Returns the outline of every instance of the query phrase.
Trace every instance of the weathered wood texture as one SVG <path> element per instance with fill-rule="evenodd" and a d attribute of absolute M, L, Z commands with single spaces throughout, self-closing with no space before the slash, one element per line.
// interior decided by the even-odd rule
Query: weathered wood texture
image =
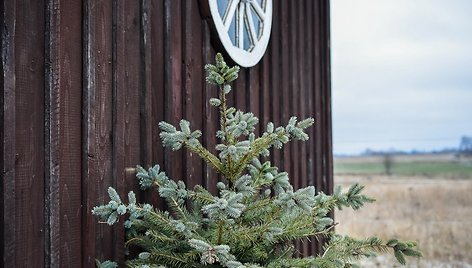
<path fill-rule="evenodd" d="M 94 258 L 124 261 L 123 230 L 119 227 L 111 228 L 98 222 L 90 213 L 92 207 L 107 200 L 107 186 L 115 186 L 121 194 L 133 189 L 141 200 L 158 200 L 152 194 L 139 192 L 134 174 L 127 169 L 138 165 L 160 164 L 172 178 L 184 180 L 190 186 L 201 184 L 213 190 L 219 176 L 194 154 L 185 151 L 173 152 L 162 148 L 156 123 L 162 120 L 176 123 L 182 118 L 188 119 L 194 129 L 203 129 L 202 143 L 214 151 L 219 113 L 208 104 L 208 98 L 216 96 L 216 89 L 205 84 L 203 64 L 213 61 L 216 51 L 211 29 L 201 12 L 198 1 L 172 0 L 107 1 L 25 0 L 4 0 L 1 5 L 2 65 L 0 109 L 1 183 L 1 267 L 94 267 Z M 279 151 L 274 151 L 270 158 L 279 168 L 288 171 L 296 188 L 314 184 L 319 191 L 332 192 L 330 68 L 329 45 L 329 0 L 275 0 L 272 35 L 266 54 L 257 66 L 242 70 L 228 101 L 238 108 L 252 112 L 260 118 L 259 134 L 270 120 L 278 125 L 286 123 L 292 114 L 302 118 L 313 116 L 317 125 L 309 130 L 311 139 L 306 143 L 294 142 Z M 311 254 L 321 249 L 315 242 L 299 241 L 300 254 Z"/>

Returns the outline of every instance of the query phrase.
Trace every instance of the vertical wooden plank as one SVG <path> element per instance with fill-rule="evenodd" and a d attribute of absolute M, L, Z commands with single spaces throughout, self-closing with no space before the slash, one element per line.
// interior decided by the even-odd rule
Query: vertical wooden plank
<path fill-rule="evenodd" d="M 56 1 L 47 1 L 46 16 L 46 41 L 47 45 L 46 50 L 46 69 L 46 80 L 45 97 L 46 115 L 45 119 L 46 131 L 46 142 L 45 146 L 46 162 L 46 173 L 49 179 L 45 181 L 45 232 L 46 238 L 45 247 L 46 253 L 45 262 L 45 266 L 60 266 L 60 192 L 59 188 L 60 182 L 60 151 L 60 108 L 60 77 L 60 52 L 58 48 L 60 43 L 59 37 L 60 33 L 60 4 Z"/>
<path fill-rule="evenodd" d="M 271 109 L 271 116 L 270 120 L 277 126 L 281 125 L 280 115 L 281 107 L 280 101 L 281 97 L 282 87 L 280 79 L 281 79 L 281 56 L 280 52 L 281 42 L 281 19 L 276 19 L 278 20 L 273 20 L 273 25 L 271 41 L 270 52 L 271 55 L 270 60 L 270 74 L 271 78 L 270 82 L 271 94 L 271 99 L 270 103 Z M 281 159 L 282 154 L 280 150 L 273 148 L 271 151 L 271 159 L 272 165 L 283 169 Z M 273 18 L 280 18 L 282 13 L 281 8 L 282 0 L 278 0 L 273 2 Z"/>
<path fill-rule="evenodd" d="M 165 102 L 165 98 L 166 94 L 165 89 L 165 64 L 166 60 L 164 56 L 165 48 L 164 32 L 165 26 L 165 12 L 164 1 L 150 1 L 149 27 L 150 35 L 150 50 L 146 49 L 146 58 L 151 61 L 149 74 L 152 77 L 146 77 L 146 79 L 150 79 L 151 87 L 151 91 L 152 121 L 149 126 L 152 137 L 151 141 L 152 151 L 152 158 L 148 164 L 154 165 L 157 164 L 164 169 L 164 151 L 159 134 L 158 123 L 165 119 L 165 111 L 166 107 Z M 160 201 L 157 195 L 152 191 L 144 193 L 145 200 L 146 202 L 158 205 Z"/>
<path fill-rule="evenodd" d="M 81 240 L 81 217 L 80 219 L 81 191 L 81 155 L 80 151 L 81 145 L 81 118 L 82 60 L 82 47 L 81 43 L 82 37 L 82 5 L 81 1 L 75 1 L 72 3 L 66 0 L 61 0 L 61 38 L 61 46 L 62 48 L 60 58 L 61 70 L 60 74 L 63 78 L 61 82 L 61 117 L 60 124 L 62 128 L 60 133 L 61 143 L 60 169 L 61 177 L 60 193 L 61 195 L 61 239 L 61 261 L 60 266 L 65 267 L 80 267 L 81 260 L 79 256 Z"/>
<path fill-rule="evenodd" d="M 291 105 L 290 96 L 292 90 L 293 90 L 291 82 L 291 74 L 289 53 L 289 49 L 291 37 L 290 20 L 291 15 L 290 11 L 291 9 L 289 1 L 281 1 L 281 29 L 281 34 L 280 36 L 281 44 L 279 48 L 281 57 L 280 82 L 278 82 L 282 85 L 280 97 L 281 97 L 280 103 L 281 115 L 281 125 L 286 125 L 288 122 L 291 115 L 290 112 Z M 283 146 L 282 153 L 281 166 L 279 166 L 282 170 L 290 173 L 290 152 L 292 144 L 288 143 Z"/>
<path fill-rule="evenodd" d="M 84 206 L 82 213 L 83 220 L 82 229 L 83 238 L 82 249 L 83 267 L 94 267 L 95 258 L 102 260 L 114 258 L 112 249 L 113 241 L 113 231 L 108 225 L 97 223 L 98 219 L 89 212 L 94 206 L 108 202 L 107 188 L 114 185 L 112 166 L 113 141 L 112 102 L 113 95 L 112 88 L 112 61 L 113 53 L 112 49 L 113 9 L 111 1 L 102 1 L 84 0 L 83 53 L 84 72 L 83 77 L 83 92 L 82 96 L 83 106 L 82 139 L 82 198 Z"/>
<path fill-rule="evenodd" d="M 245 83 L 240 82 L 240 80 L 244 79 L 245 73 L 245 69 L 244 67 L 240 67 L 240 71 L 239 72 L 238 77 L 235 81 L 231 83 L 232 91 L 228 94 L 226 95 L 227 103 L 227 107 L 233 107 L 237 109 L 243 110 L 245 110 L 240 107 L 239 106 L 238 101 L 238 97 L 239 99 L 243 98 L 240 88 L 244 87 Z M 228 59 L 226 60 L 230 67 L 238 64 L 232 62 L 232 60 Z M 215 60 L 213 58 L 211 62 L 214 64 Z M 218 96 L 216 92 L 218 92 L 217 90 L 213 96 Z M 218 126 L 218 130 L 220 126 L 218 121 L 217 128 Z M 217 49 L 216 53 L 221 52 Z M 217 117 L 218 119 L 219 117 L 219 112 Z M 218 111 L 220 110 L 213 108 Z M 241 102 L 239 103 L 243 102 L 245 101 L 239 101 Z M 228 55 L 227 58 L 229 57 Z"/>
<path fill-rule="evenodd" d="M 293 69 L 294 73 L 292 79 L 294 79 L 294 88 L 292 97 L 293 109 L 292 114 L 296 116 L 299 120 L 303 120 L 302 108 L 300 105 L 300 100 L 302 97 L 302 72 L 300 64 L 304 60 L 300 54 L 300 41 L 301 37 L 300 32 L 302 27 L 299 23 L 301 15 L 298 8 L 302 5 L 302 1 L 292 2 L 293 6 L 291 12 L 292 16 L 291 21 L 292 27 L 292 45 L 294 53 L 293 54 Z M 292 145 L 293 170 L 295 179 L 298 180 L 299 186 L 301 188 L 306 186 L 305 178 L 301 174 L 301 170 L 302 166 L 305 161 L 304 156 L 301 149 L 305 146 L 305 142 L 295 141 Z M 302 239 L 300 247 L 300 256 L 304 256 L 307 251 L 307 239 Z"/>
<path fill-rule="evenodd" d="M 241 67 L 238 78 L 233 84 L 233 89 L 234 107 L 238 110 L 245 111 L 243 112 L 248 112 L 248 109 L 246 107 L 246 99 L 248 87 L 247 86 L 247 75 L 250 69 Z M 231 103 L 231 97 L 230 95 L 229 100 Z"/>
<path fill-rule="evenodd" d="M 314 86 L 313 102 L 315 121 L 318 122 L 318 126 L 315 130 L 315 142 L 314 144 L 315 150 L 314 173 L 317 179 L 316 188 L 323 191 L 322 176 L 322 167 L 321 160 L 322 156 L 321 145 L 321 137 L 322 133 L 323 123 L 321 116 L 321 75 L 320 64 L 321 62 L 320 39 L 319 40 L 321 34 L 319 25 L 320 21 L 320 17 L 319 2 L 313 4 L 313 14 L 314 43 L 314 50 L 313 60 L 314 64 L 313 68 Z"/>
<path fill-rule="evenodd" d="M 304 2 L 298 1 L 294 7 L 293 5 L 292 16 L 292 27 L 294 42 L 292 42 L 293 46 L 295 62 L 294 63 L 294 68 L 295 74 L 292 79 L 296 79 L 293 101 L 294 112 L 300 120 L 305 119 L 307 116 L 305 112 L 304 102 L 306 89 L 306 85 L 304 80 L 305 74 L 303 69 L 305 62 L 305 51 L 302 49 L 305 42 L 306 29 L 304 26 L 303 22 L 306 18 L 303 17 Z M 308 186 L 308 180 L 306 172 L 306 149 L 307 142 L 296 141 L 294 144 L 295 149 L 292 156 L 295 159 L 294 164 L 295 175 L 299 181 L 299 187 L 304 187 Z M 307 239 L 303 239 L 300 250 L 303 257 L 308 255 L 310 241 Z"/>
<path fill-rule="evenodd" d="M 260 101 L 260 97 L 262 94 L 262 88 L 260 84 L 260 67 L 263 63 L 261 62 L 248 70 L 247 81 L 246 98 L 247 108 L 247 112 L 252 112 L 255 116 L 259 118 L 259 124 L 263 123 L 262 122 L 260 105 L 261 105 Z M 260 132 L 258 126 L 256 126 L 255 132 L 256 138 Z"/>
<path fill-rule="evenodd" d="M 289 93 L 289 106 L 290 110 L 288 116 L 295 116 L 300 120 L 299 106 L 298 102 L 299 98 L 300 83 L 299 82 L 300 73 L 298 64 L 300 60 L 299 55 L 297 52 L 297 42 L 298 36 L 297 36 L 299 25 L 297 25 L 297 7 L 300 3 L 297 1 L 290 1 L 290 7 L 289 26 L 290 40 L 289 47 L 291 48 L 288 52 L 290 61 L 289 64 L 290 86 Z M 295 189 L 301 188 L 302 184 L 301 179 L 299 175 L 300 157 L 298 154 L 299 141 L 292 141 L 290 144 L 291 146 L 289 154 L 290 154 L 290 174 L 293 180 Z"/>
<path fill-rule="evenodd" d="M 163 44 L 163 29 L 164 25 L 163 20 L 164 10 L 162 1 L 155 1 L 141 0 L 141 53 L 142 77 L 141 81 L 144 94 L 141 95 L 141 103 L 144 105 L 141 111 L 141 124 L 143 128 L 141 139 L 143 141 L 141 145 L 142 163 L 139 164 L 148 167 L 157 164 L 163 167 L 163 151 L 160 141 L 158 128 L 157 124 L 164 119 L 164 60 L 163 56 L 164 51 Z M 143 202 L 158 204 L 159 200 L 155 193 L 151 191 L 147 191 L 143 193 Z M 135 192 L 139 192 L 137 186 Z"/>
<path fill-rule="evenodd" d="M 324 65 L 322 64 L 323 54 L 322 43 L 324 42 L 322 39 L 324 29 L 321 28 L 323 12 L 321 5 L 322 5 L 322 1 L 313 4 L 314 9 L 313 14 L 315 19 L 313 20 L 314 24 L 313 26 L 314 32 L 314 69 L 313 67 L 314 75 L 314 84 L 315 88 L 314 95 L 314 101 L 313 103 L 316 115 L 315 119 L 318 123 L 318 128 L 315 128 L 315 172 L 317 180 L 317 189 L 326 193 L 329 194 L 329 192 L 325 185 L 325 173 L 324 165 L 325 161 L 324 156 L 326 152 L 324 150 L 323 141 L 324 133 L 326 129 L 323 107 L 322 93 L 323 89 L 323 81 L 324 77 L 322 75 Z M 322 246 L 326 239 L 320 239 L 319 243 L 317 243 L 317 252 L 322 252 Z"/>
<path fill-rule="evenodd" d="M 308 116 L 315 118 L 316 117 L 313 105 L 313 95 L 314 91 L 313 76 L 313 52 L 314 48 L 313 25 L 313 1 L 309 0 L 306 0 L 305 17 L 306 36 L 306 40 L 305 45 L 303 51 L 306 51 L 305 57 L 306 61 L 305 63 L 304 74 L 306 74 L 307 82 L 306 90 L 305 105 L 307 109 Z M 315 133 L 315 129 L 319 127 L 318 123 L 319 122 L 315 121 L 315 125 L 306 132 L 309 134 L 310 138 L 307 145 L 308 150 L 307 155 L 307 172 L 310 185 L 316 186 L 316 177 L 314 171 L 314 161 Z M 319 191 L 318 187 L 316 190 Z"/>
<path fill-rule="evenodd" d="M 320 1 L 318 6 L 319 18 L 318 26 L 319 32 L 318 37 L 320 41 L 318 48 L 320 52 L 319 61 L 319 70 L 320 84 L 319 95 L 320 123 L 322 126 L 323 130 L 320 134 L 320 147 L 321 155 L 319 160 L 320 162 L 321 173 L 320 184 L 324 193 L 331 194 L 333 190 L 332 163 L 331 130 L 331 109 L 329 59 L 330 55 L 329 46 L 329 1 Z M 319 251 L 322 252 L 322 243 L 327 241 L 323 239 L 320 244 Z M 332 211 L 329 216 L 334 217 L 334 213 Z"/>
<path fill-rule="evenodd" d="M 128 168 L 133 168 L 139 164 L 144 164 L 142 157 L 150 157 L 148 152 L 142 152 L 148 150 L 146 140 L 141 140 L 149 135 L 146 124 L 148 120 L 146 113 L 150 109 L 150 105 L 145 98 L 147 94 L 145 84 L 142 80 L 145 76 L 145 64 L 141 50 L 144 45 L 141 16 L 141 3 L 137 1 L 115 1 L 115 20 L 114 47 L 115 51 L 113 79 L 113 161 L 113 173 L 116 187 L 120 195 L 124 196 L 133 189 L 139 199 L 141 196 L 137 186 L 137 181 L 133 172 L 124 172 Z M 124 262 L 124 230 L 121 224 L 114 227 L 114 259 L 120 263 Z"/>
<path fill-rule="evenodd" d="M 322 191 L 323 190 L 322 186 L 321 169 L 320 161 L 319 160 L 321 156 L 320 143 L 320 136 L 322 125 L 319 111 L 320 111 L 319 99 L 320 87 L 321 84 L 319 72 L 319 62 L 320 52 L 318 48 L 320 40 L 319 39 L 319 34 L 318 23 L 319 18 L 318 7 L 319 2 L 315 2 L 317 3 L 313 3 L 312 18 L 313 16 L 313 46 L 314 44 L 313 53 L 313 67 L 312 71 L 313 81 L 312 107 L 316 124 L 317 127 L 314 128 L 314 132 L 313 145 L 314 150 L 313 173 L 316 179 L 315 186 L 318 191 Z M 315 243 L 315 251 L 319 253 L 322 249 L 322 242 Z"/>
<path fill-rule="evenodd" d="M 164 120 L 165 110 L 165 95 L 166 97 L 165 88 L 165 65 L 166 59 L 163 57 L 165 50 L 164 30 L 165 26 L 165 14 L 164 1 L 151 1 L 151 13 L 150 17 L 151 21 L 151 41 L 152 47 L 151 52 L 152 56 L 151 60 L 152 76 L 151 82 L 152 84 L 152 97 L 153 117 L 152 140 L 154 148 L 153 149 L 152 164 L 158 164 L 162 167 L 164 167 L 164 152 L 159 135 L 159 130 L 157 126 L 157 123 Z"/>
<path fill-rule="evenodd" d="M 202 129 L 203 125 L 203 119 L 204 109 L 202 96 L 203 94 L 202 76 L 204 75 L 203 70 L 202 55 L 202 20 L 199 11 L 199 7 L 197 1 L 182 1 L 183 29 L 182 35 L 183 41 L 183 68 L 182 77 L 184 92 L 184 101 L 183 108 L 186 120 L 190 121 L 192 130 Z M 197 184 L 202 184 L 203 170 L 203 163 L 201 158 L 197 155 L 186 150 L 185 155 L 185 164 L 186 168 L 184 177 L 188 188 L 192 188 Z"/>
<path fill-rule="evenodd" d="M 59 153 L 60 142 L 59 138 L 60 134 L 60 81 L 60 52 L 57 48 L 60 43 L 59 37 L 60 33 L 59 29 L 60 25 L 60 4 L 56 1 L 47 1 L 46 16 L 46 41 L 47 45 L 46 50 L 46 80 L 45 97 L 46 115 L 45 119 L 46 133 L 45 137 L 46 141 L 45 147 L 46 163 L 46 173 L 49 180 L 45 180 L 45 237 L 45 248 L 46 252 L 45 261 L 45 266 L 59 266 L 60 262 L 60 192 L 59 188 L 60 182 L 60 162 L 60 151 Z M 55 229 L 50 228 L 54 225 Z M 51 49 L 52 46 L 57 49 Z"/>
<path fill-rule="evenodd" d="M 203 130 L 204 135 L 203 140 L 203 144 L 210 152 L 215 153 L 215 148 L 217 141 L 215 134 L 219 125 L 218 121 L 219 115 L 217 109 L 209 104 L 209 99 L 216 96 L 215 91 L 215 87 L 205 82 L 205 78 L 206 74 L 203 74 L 202 79 L 204 85 L 203 90 L 203 104 L 205 108 L 204 113 L 205 119 Z M 212 48 L 210 40 L 210 31 L 208 23 L 203 23 L 202 29 L 203 43 L 203 60 L 205 64 L 214 62 L 216 52 Z M 218 178 L 217 172 L 206 163 L 204 163 L 205 180 L 203 186 L 213 193 L 217 193 L 216 185 Z"/>
<path fill-rule="evenodd" d="M 15 112 L 15 90 L 16 78 L 15 74 L 16 66 L 15 58 L 16 10 L 16 1 L 3 1 L 0 5 L 0 28 L 2 49 L 1 54 L 1 67 L 0 122 L 0 145 L 2 152 L 0 155 L 0 163 L 2 175 L 0 204 L 1 208 L 1 225 L 0 242 L 1 240 L 0 263 L 0 267 L 16 267 L 15 258 L 16 228 L 16 213 L 15 170 L 16 136 L 15 123 L 16 119 Z"/>
<path fill-rule="evenodd" d="M 325 146 L 325 169 L 324 173 L 326 177 L 326 185 L 325 191 L 330 194 L 332 193 L 334 185 L 333 180 L 333 166 L 332 133 L 332 124 L 331 87 L 331 83 L 330 42 L 330 4 L 329 0 L 322 1 L 323 4 L 323 12 L 324 18 L 322 27 L 324 35 L 321 37 L 324 42 L 323 51 L 324 58 L 323 61 L 324 62 L 323 67 L 324 93 L 323 99 L 325 108 L 324 112 L 325 116 L 325 140 L 324 138 Z"/>
<path fill-rule="evenodd" d="M 284 32 L 287 45 L 282 47 L 289 47 L 289 49 L 284 52 L 286 60 L 284 67 L 285 67 L 283 74 L 287 74 L 284 79 L 284 82 L 286 80 L 287 87 L 284 87 L 283 99 L 284 113 L 284 124 L 289 121 L 289 117 L 296 116 L 296 105 L 294 105 L 296 97 L 297 78 L 296 65 L 298 59 L 296 57 L 295 47 L 296 31 L 294 23 L 295 15 L 294 13 L 295 9 L 295 1 L 288 2 L 285 10 L 286 16 L 285 14 L 286 19 Z M 298 141 L 292 140 L 284 146 L 284 171 L 288 172 L 293 186 L 295 190 L 300 189 L 300 183 L 296 168 L 298 160 L 294 157 L 296 152 L 297 142 Z M 295 243 L 296 252 L 295 256 L 300 257 L 302 254 L 302 242 L 299 238 Z"/>
<path fill-rule="evenodd" d="M 153 153 L 152 130 L 153 126 L 152 109 L 153 111 L 152 100 L 152 56 L 151 52 L 152 48 L 151 37 L 151 26 L 152 28 L 151 19 L 151 0 L 141 0 L 140 15 L 140 61 L 141 65 L 140 70 L 140 117 L 141 131 L 140 135 L 141 143 L 141 165 L 150 166 L 154 163 L 152 161 Z"/>
<path fill-rule="evenodd" d="M 180 0 L 165 0 L 165 23 L 166 27 L 165 32 L 166 47 L 165 52 L 166 63 L 165 78 L 166 101 L 165 120 L 170 123 L 177 126 L 182 117 L 182 30 L 182 9 Z M 182 178 L 184 169 L 183 164 L 183 150 L 173 151 L 169 148 L 166 148 L 165 169 L 170 178 L 177 180 Z"/>
<path fill-rule="evenodd" d="M 321 128 L 319 130 L 317 147 L 319 152 L 318 164 L 319 174 L 320 174 L 319 179 L 320 189 L 325 190 L 325 186 L 324 161 L 324 131 L 321 130 L 325 127 L 324 107 L 323 102 L 324 81 L 323 72 L 323 57 L 324 59 L 323 50 L 323 43 L 324 41 L 320 39 L 322 38 L 324 29 L 322 27 L 323 20 L 322 3 L 324 1 L 319 1 L 317 4 L 318 13 L 317 34 L 317 38 L 319 41 L 317 48 L 318 54 L 317 62 L 318 64 L 317 73 L 319 81 L 316 99 L 316 105 L 318 112 L 320 124 Z"/>
<path fill-rule="evenodd" d="M 307 42 L 306 38 L 311 29 L 306 23 L 308 19 L 305 12 L 307 7 L 305 1 L 303 1 L 298 4 L 297 17 L 297 28 L 298 30 L 297 37 L 298 81 L 300 82 L 299 91 L 299 97 L 297 101 L 300 108 L 300 117 L 304 119 L 312 116 L 307 111 L 306 100 L 308 96 L 308 89 L 307 77 L 310 74 L 306 70 L 308 64 L 306 52 Z M 299 148 L 300 160 L 300 176 L 302 183 L 302 188 L 312 184 L 310 182 L 310 174 L 307 173 L 308 157 L 307 146 L 309 149 L 309 141 L 315 137 L 311 136 L 309 140 L 304 142 Z M 314 241 L 305 240 L 303 246 L 303 255 L 308 256 L 312 255 L 311 246 L 314 242 Z"/>
<path fill-rule="evenodd" d="M 306 53 L 305 57 L 307 61 L 306 64 L 306 68 L 304 72 L 307 76 L 307 97 L 305 101 L 309 115 L 315 119 L 315 125 L 308 130 L 311 139 L 308 141 L 307 166 L 307 170 L 310 185 L 314 185 L 316 187 L 316 191 L 321 191 L 318 187 L 317 182 L 319 179 L 315 171 L 315 146 L 317 138 L 317 129 L 321 127 L 317 118 L 316 117 L 316 113 L 314 105 L 314 93 L 317 89 L 315 88 L 313 71 L 315 67 L 315 64 L 313 60 L 315 47 L 314 24 L 314 7 L 315 1 L 307 0 L 305 11 L 305 15 L 306 19 L 305 24 L 307 28 L 306 45 L 304 49 Z M 318 241 L 312 241 L 310 247 L 310 255 L 319 252 L 318 245 L 319 245 Z"/>
<path fill-rule="evenodd" d="M 307 29 L 304 24 L 305 19 L 304 15 L 305 1 L 299 1 L 296 7 L 296 20 L 295 24 L 296 34 L 296 44 L 295 48 L 297 61 L 296 60 L 297 70 L 297 96 L 294 101 L 294 106 L 298 107 L 297 114 L 300 120 L 307 118 L 306 109 L 304 101 L 306 98 L 306 90 L 307 86 L 306 79 L 306 74 L 304 70 L 306 63 L 306 51 L 303 50 L 306 43 L 305 37 L 307 34 Z M 303 142 L 303 144 L 299 144 L 297 152 L 298 157 L 300 160 L 298 165 L 299 175 L 302 187 L 309 186 L 306 171 L 306 146 L 307 142 Z"/>
<path fill-rule="evenodd" d="M 36 1 L 17 2 L 16 11 L 15 44 L 15 71 L 16 75 L 15 86 L 15 124 L 16 132 L 15 147 L 16 151 L 15 182 L 15 248 L 16 267 L 44 267 L 44 261 L 44 200 L 44 66 L 44 1 Z"/>
<path fill-rule="evenodd" d="M 214 85 L 210 85 L 205 81 L 206 73 L 203 74 L 202 79 L 204 86 L 203 102 L 205 107 L 205 119 L 203 130 L 204 135 L 203 139 L 204 145 L 211 152 L 216 155 L 217 153 L 215 149 L 216 144 L 220 141 L 215 136 L 216 132 L 219 128 L 219 110 L 209 104 L 210 98 L 217 96 L 218 92 Z M 208 23 L 204 23 L 202 28 L 203 36 L 203 60 L 205 63 L 214 63 L 216 53 L 211 44 L 210 39 L 210 29 Z M 205 162 L 204 164 L 205 180 L 203 185 L 211 192 L 215 195 L 217 191 L 216 184 L 218 181 L 218 174 L 210 165 Z"/>
<path fill-rule="evenodd" d="M 81 219 L 80 215 L 81 195 L 81 156 L 80 152 L 81 144 L 81 101 L 82 73 L 81 18 L 82 4 L 78 1 L 66 6 L 64 1 L 49 0 L 47 4 L 46 33 L 47 39 L 46 56 L 46 140 L 46 175 L 45 218 L 46 223 L 45 230 L 48 236 L 45 243 L 46 249 L 45 267 L 81 267 L 80 251 L 81 237 Z"/>
<path fill-rule="evenodd" d="M 270 43 L 266 53 L 266 55 L 262 58 L 262 62 L 259 69 L 260 85 L 261 89 L 260 90 L 259 106 L 260 116 L 260 120 L 259 133 L 263 133 L 266 129 L 267 124 L 271 121 L 271 116 L 270 112 L 271 102 L 270 98 L 272 93 L 270 89 L 270 68 L 271 50 Z"/>

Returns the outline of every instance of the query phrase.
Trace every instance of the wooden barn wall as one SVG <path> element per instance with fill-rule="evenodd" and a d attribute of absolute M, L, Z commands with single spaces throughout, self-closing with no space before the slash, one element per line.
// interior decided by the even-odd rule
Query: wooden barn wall
<path fill-rule="evenodd" d="M 208 24 L 202 17 L 197 1 L 173 0 L 107 1 L 87 0 L 77 1 L 55 0 L 4 0 L 1 5 L 2 60 L 0 141 L 1 149 L 1 221 L 1 267 L 94 267 L 95 258 L 123 261 L 123 230 L 98 223 L 90 212 L 94 205 L 107 202 L 106 188 L 113 185 L 123 195 L 130 190 L 137 192 L 141 200 L 157 200 L 154 195 L 139 190 L 131 168 L 139 164 L 147 166 L 158 163 L 165 169 L 170 177 L 184 180 L 190 187 L 199 183 L 214 190 L 218 175 L 192 153 L 183 151 L 173 152 L 162 148 L 156 123 L 163 120 L 176 124 L 181 118 L 189 119 L 193 129 L 202 129 L 206 135 L 201 139 L 204 145 L 215 148 L 218 112 L 208 104 L 208 99 L 217 95 L 216 89 L 205 84 L 202 65 L 213 61 L 215 53 Z M 274 0 L 273 29 L 268 49 L 261 62 L 254 67 L 242 70 L 230 97 L 230 103 L 241 109 L 250 111 L 260 118 L 261 126 L 272 120 L 277 125 L 286 123 L 292 114 L 302 118 L 313 116 L 317 125 L 309 130 L 310 139 L 307 143 L 294 142 L 278 151 L 274 151 L 270 159 L 283 170 L 288 171 L 296 187 L 315 185 L 319 191 L 331 192 L 332 184 L 330 70 L 329 47 L 329 0 Z M 301 254 L 310 254 L 319 250 L 319 244 L 305 242 L 298 243 Z"/>

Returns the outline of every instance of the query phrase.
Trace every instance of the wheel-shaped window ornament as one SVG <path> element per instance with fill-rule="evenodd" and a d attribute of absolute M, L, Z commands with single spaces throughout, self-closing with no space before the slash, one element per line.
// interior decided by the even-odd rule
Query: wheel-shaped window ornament
<path fill-rule="evenodd" d="M 245 67 L 250 67 L 256 65 L 265 53 L 269 40 L 271 30 L 272 18 L 272 0 L 208 0 L 209 10 L 213 23 L 222 45 L 230 57 L 239 65 Z"/>

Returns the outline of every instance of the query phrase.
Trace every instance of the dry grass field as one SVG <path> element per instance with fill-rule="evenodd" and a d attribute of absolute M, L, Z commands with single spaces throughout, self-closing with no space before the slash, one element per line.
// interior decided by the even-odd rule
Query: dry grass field
<path fill-rule="evenodd" d="M 401 164 L 402 160 L 408 166 L 411 162 L 422 163 L 418 169 L 423 169 L 428 165 L 432 167 L 436 165 L 452 169 L 447 172 L 439 170 L 423 170 L 419 173 L 407 174 L 403 173 L 395 174 L 395 167 L 392 175 L 388 176 L 382 173 L 368 172 L 363 173 L 335 170 L 335 184 L 347 187 L 352 183 L 359 182 L 366 186 L 365 193 L 378 200 L 374 203 L 369 204 L 359 211 L 343 210 L 335 213 L 336 222 L 340 222 L 336 230 L 341 233 L 348 233 L 356 237 L 366 237 L 372 235 L 377 235 L 384 238 L 397 237 L 404 239 L 417 240 L 420 248 L 424 254 L 424 258 L 418 260 L 410 258 L 408 267 L 472 267 L 472 166 L 469 160 L 458 160 L 450 156 L 428 156 L 423 158 L 416 156 L 416 158 L 397 157 L 396 163 L 398 171 L 402 169 Z M 335 167 L 349 162 L 354 168 L 356 163 L 360 165 L 381 163 L 381 157 L 371 157 L 363 159 L 357 156 L 356 158 L 335 159 Z M 375 259 L 362 263 L 362 267 L 399 267 L 393 259 L 385 256 L 380 256 Z M 465 165 L 459 168 L 462 172 L 456 172 L 450 165 Z"/>

